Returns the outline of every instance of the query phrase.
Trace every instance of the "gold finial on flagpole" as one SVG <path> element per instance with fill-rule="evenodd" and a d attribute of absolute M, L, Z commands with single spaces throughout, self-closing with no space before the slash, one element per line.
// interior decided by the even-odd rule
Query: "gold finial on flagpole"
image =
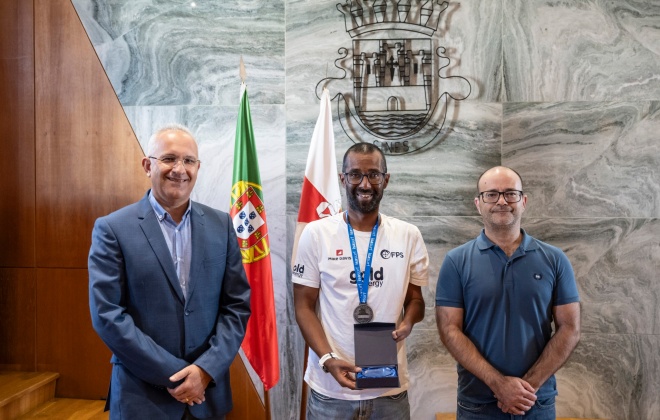
<path fill-rule="evenodd" d="M 241 54 L 240 58 L 239 69 L 239 75 L 243 84 L 245 83 L 246 78 L 246 74 L 244 62 Z"/>

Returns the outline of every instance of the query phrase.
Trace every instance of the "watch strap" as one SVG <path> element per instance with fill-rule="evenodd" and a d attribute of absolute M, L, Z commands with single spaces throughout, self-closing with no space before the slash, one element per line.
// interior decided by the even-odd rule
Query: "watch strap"
<path fill-rule="evenodd" d="M 319 365 L 323 371 L 327 373 L 328 371 L 326 367 L 325 366 L 325 362 L 331 358 L 335 359 L 339 359 L 334 352 L 329 352 L 322 356 L 319 360 Z"/>

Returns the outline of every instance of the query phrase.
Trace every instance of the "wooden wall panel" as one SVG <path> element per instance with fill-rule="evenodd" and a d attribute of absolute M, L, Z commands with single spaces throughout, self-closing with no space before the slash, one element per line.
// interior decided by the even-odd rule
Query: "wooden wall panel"
<path fill-rule="evenodd" d="M 96 218 L 138 200 L 148 188 L 148 179 L 139 166 L 143 153 L 109 81 L 100 63 L 70 0 L 35 0 L 35 30 L 36 146 L 36 235 L 39 239 L 36 249 L 37 267 L 86 267 L 93 223 Z"/>
<path fill-rule="evenodd" d="M 234 406 L 232 411 L 226 416 L 227 420 L 240 420 L 244 419 L 259 420 L 267 420 L 266 411 L 258 393 L 249 375 L 241 357 L 237 355 L 230 368 L 230 381 Z"/>
<path fill-rule="evenodd" d="M 110 375 L 110 352 L 92 329 L 88 305 L 87 256 L 94 219 L 139 199 L 150 185 L 140 166 L 142 152 L 115 94 L 76 14 L 70 0 L 2 0 L 0 4 L 0 127 L 5 137 L 2 142 L 7 157 L 0 167 L 0 174 L 6 181 L 0 187 L 0 232 L 0 268 L 0 277 L 0 370 L 58 371 L 57 396 L 96 399 L 106 396 Z M 235 408 L 230 418 L 266 418 L 263 406 L 239 358 L 232 367 Z"/>
<path fill-rule="evenodd" d="M 0 268 L 0 370 L 36 371 L 35 345 L 36 313 L 36 283 L 35 270 L 31 268 Z"/>
<path fill-rule="evenodd" d="M 3 200 L 0 205 L 0 267 L 32 267 L 35 261 L 35 208 L 34 90 L 33 23 L 33 5 L 31 0 L 6 0 L 0 2 L 0 129 L 2 133 L 3 162 L 0 166 L 0 196 Z"/>
<path fill-rule="evenodd" d="M 88 277 L 86 269 L 37 269 L 37 325 L 36 332 L 37 354 L 37 370 L 61 373 L 57 382 L 56 397 L 98 399 L 106 396 L 110 378 L 111 366 L 110 361 L 111 353 L 93 330 L 89 313 L 88 298 Z"/>

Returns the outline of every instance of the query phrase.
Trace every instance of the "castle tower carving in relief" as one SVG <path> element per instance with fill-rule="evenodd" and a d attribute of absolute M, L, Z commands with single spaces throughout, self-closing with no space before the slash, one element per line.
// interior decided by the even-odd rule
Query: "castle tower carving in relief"
<path fill-rule="evenodd" d="M 348 0 L 337 5 L 337 9 L 343 14 L 346 32 L 351 38 L 350 47 L 339 47 L 340 58 L 335 61 L 335 66 L 343 71 L 344 77 L 328 77 L 317 83 L 317 97 L 323 87 L 328 87 L 338 101 L 338 118 L 343 129 L 354 142 L 367 141 L 375 144 L 388 154 L 404 154 L 414 152 L 430 145 L 442 137 L 442 131 L 447 115 L 448 99 L 461 100 L 468 97 L 472 88 L 464 77 L 443 75 L 450 62 L 436 34 L 443 13 L 449 7 L 449 3 L 436 0 Z M 352 89 L 347 88 L 346 79 L 352 80 Z"/>

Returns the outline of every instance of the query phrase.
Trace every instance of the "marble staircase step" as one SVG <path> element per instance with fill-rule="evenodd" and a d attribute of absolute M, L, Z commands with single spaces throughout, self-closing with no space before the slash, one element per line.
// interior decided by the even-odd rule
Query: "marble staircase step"
<path fill-rule="evenodd" d="M 43 372 L 8 372 L 4 371 L 0 373 L 0 419 L 14 419 L 21 415 L 26 413 L 43 403 L 54 397 L 56 380 L 59 377 L 59 373 Z"/>
<path fill-rule="evenodd" d="M 17 418 L 19 420 L 51 419 L 64 420 L 107 420 L 109 417 L 109 413 L 104 411 L 105 401 L 99 400 L 67 399 L 57 398 L 46 402 L 29 412 Z"/>

